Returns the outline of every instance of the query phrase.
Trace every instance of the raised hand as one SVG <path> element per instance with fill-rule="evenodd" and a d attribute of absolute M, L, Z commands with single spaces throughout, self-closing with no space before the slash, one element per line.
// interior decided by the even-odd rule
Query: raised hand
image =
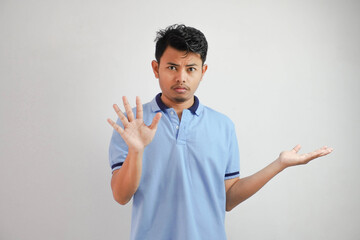
<path fill-rule="evenodd" d="M 120 126 L 110 119 L 108 119 L 109 124 L 119 133 L 126 143 L 131 150 L 138 151 L 142 151 L 152 140 L 156 132 L 158 123 L 161 117 L 161 113 L 157 113 L 154 118 L 150 126 L 145 125 L 143 118 L 143 110 L 141 102 L 139 97 L 136 97 L 136 118 L 135 118 L 130 105 L 126 97 L 125 96 L 122 98 L 127 117 L 123 114 L 119 107 L 115 103 L 113 106 L 114 109 L 122 123 L 124 128 L 120 127 Z"/>
<path fill-rule="evenodd" d="M 312 152 L 304 154 L 298 154 L 298 153 L 302 146 L 298 145 L 291 150 L 289 151 L 284 151 L 280 154 L 278 159 L 285 168 L 288 167 L 297 165 L 306 164 L 312 160 L 329 154 L 333 151 L 333 149 L 326 146 Z"/>

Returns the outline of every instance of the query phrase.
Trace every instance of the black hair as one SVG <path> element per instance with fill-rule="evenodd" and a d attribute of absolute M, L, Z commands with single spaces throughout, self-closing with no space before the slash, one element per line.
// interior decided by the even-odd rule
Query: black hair
<path fill-rule="evenodd" d="M 186 26 L 182 24 L 178 25 L 179 24 L 175 24 L 170 26 L 165 29 L 158 31 L 155 41 L 156 42 L 155 57 L 158 62 L 160 62 L 160 59 L 164 52 L 167 47 L 170 46 L 178 50 L 183 51 L 196 53 L 200 55 L 203 64 L 205 63 L 208 48 L 208 44 L 206 39 L 203 33 L 195 28 Z"/>

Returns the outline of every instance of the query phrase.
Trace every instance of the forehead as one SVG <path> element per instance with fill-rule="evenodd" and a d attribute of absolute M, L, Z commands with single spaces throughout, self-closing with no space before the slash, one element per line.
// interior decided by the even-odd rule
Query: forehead
<path fill-rule="evenodd" d="M 200 54 L 195 53 L 191 52 L 181 51 L 176 49 L 169 46 L 165 49 L 165 50 L 163 54 L 160 59 L 160 62 L 166 63 L 170 62 L 178 64 L 188 64 L 193 63 L 201 65 L 202 61 Z"/>

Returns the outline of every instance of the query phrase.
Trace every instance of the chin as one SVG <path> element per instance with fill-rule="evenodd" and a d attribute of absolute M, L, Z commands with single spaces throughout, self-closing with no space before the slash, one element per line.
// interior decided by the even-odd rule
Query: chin
<path fill-rule="evenodd" d="M 181 97 L 175 97 L 174 100 L 176 102 L 182 103 L 188 100 L 188 99 Z"/>

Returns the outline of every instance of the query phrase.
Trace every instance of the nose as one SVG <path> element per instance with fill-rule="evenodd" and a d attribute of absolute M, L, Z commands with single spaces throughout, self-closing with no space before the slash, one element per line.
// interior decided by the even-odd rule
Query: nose
<path fill-rule="evenodd" d="M 180 83 L 185 83 L 187 79 L 187 74 L 186 70 L 182 70 L 182 69 L 178 71 L 176 77 L 176 81 Z"/>

